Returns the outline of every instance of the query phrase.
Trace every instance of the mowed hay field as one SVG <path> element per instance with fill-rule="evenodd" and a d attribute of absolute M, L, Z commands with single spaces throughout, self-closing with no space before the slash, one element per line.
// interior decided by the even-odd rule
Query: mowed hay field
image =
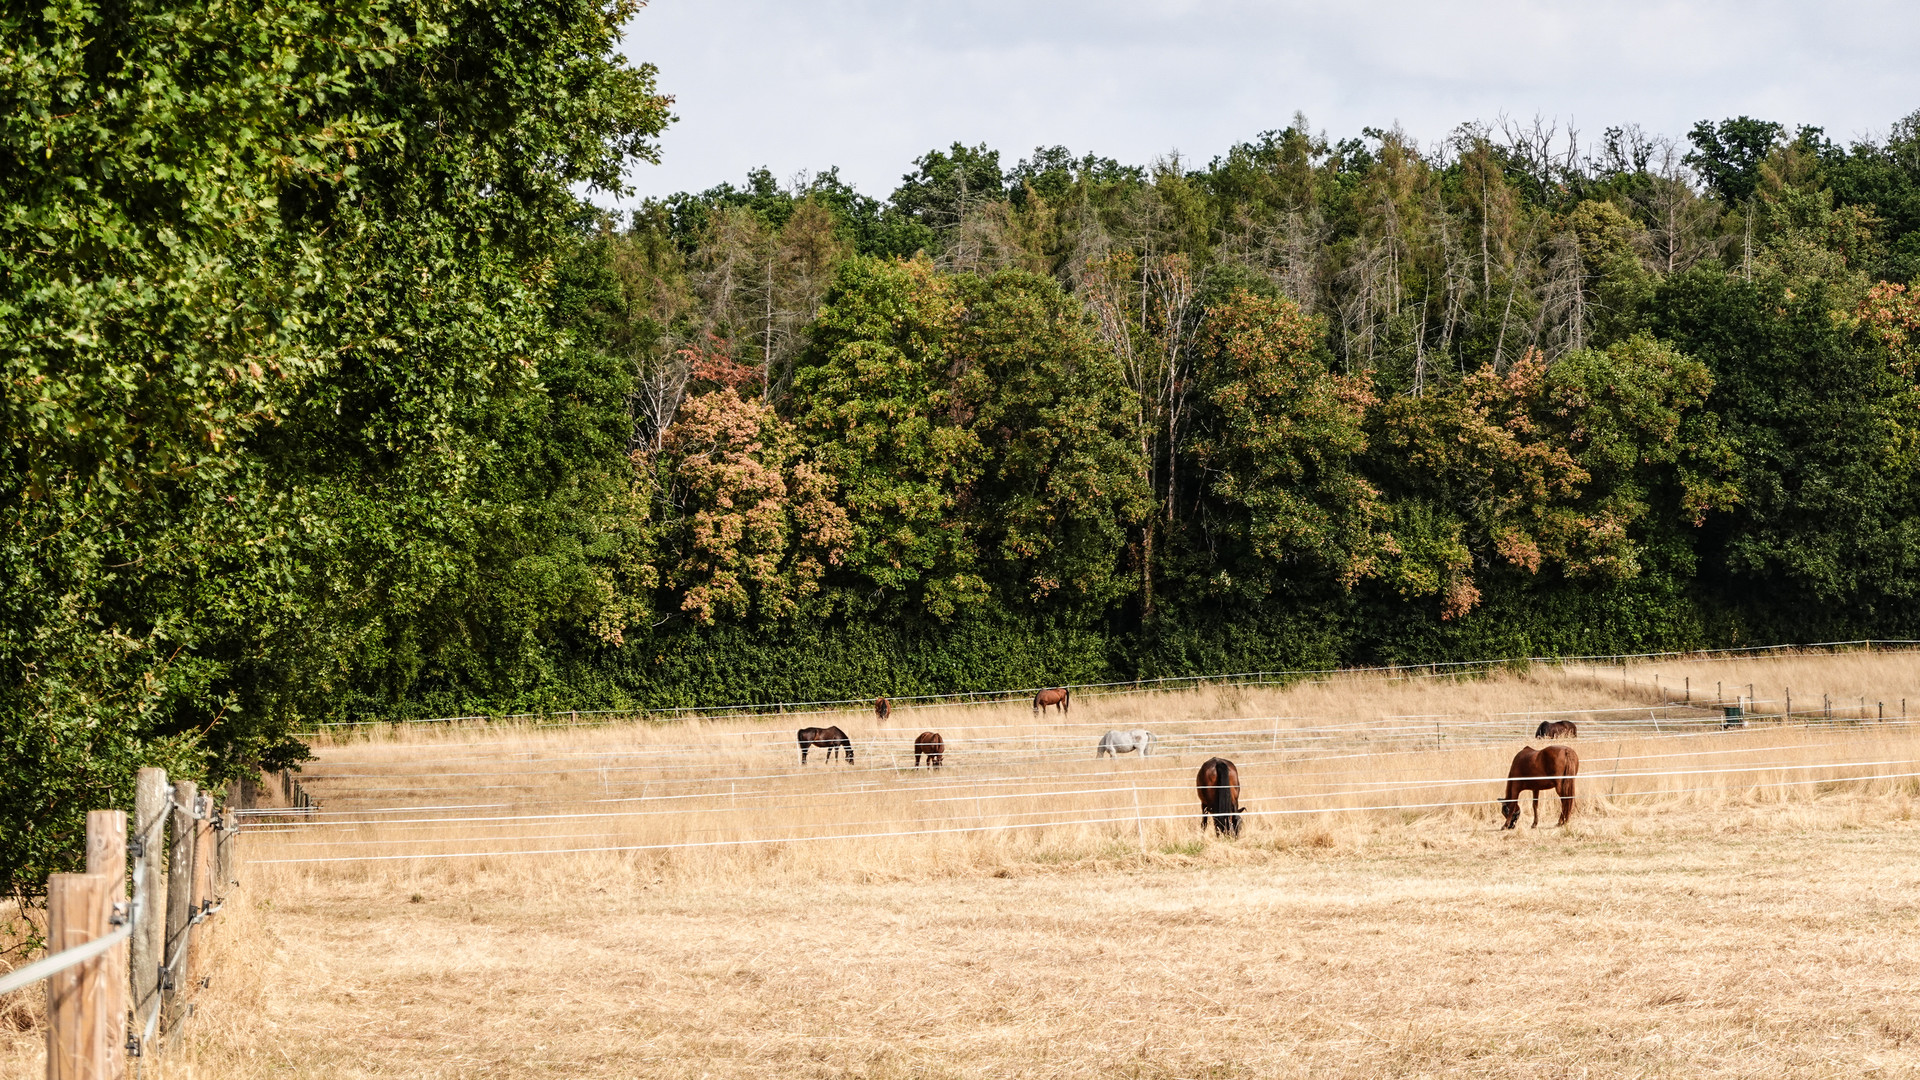
<path fill-rule="evenodd" d="M 158 1074 L 187 1077 L 756 1076 L 1920 1076 L 1920 732 L 1900 719 L 1902 697 L 1920 706 L 1920 664 L 1912 653 L 1856 653 L 1508 671 L 1473 680 L 1356 675 L 1291 686 L 1077 697 L 1071 714 L 1036 718 L 1023 703 L 897 710 L 887 725 L 862 712 L 569 728 L 420 726 L 341 735 L 318 745 L 304 780 L 321 810 L 299 821 L 257 814 L 245 842 L 244 887 L 211 934 L 209 985 L 182 1046 Z M 1507 761 L 1541 719 L 1575 719 L 1583 774 L 1573 823 L 1498 832 L 1494 804 Z M 1236 841 L 1200 833 L 1193 772 L 1216 752 L 1240 764 L 1247 831 Z M 833 722 L 853 736 L 855 763 L 798 762 L 792 729 Z M 1143 726 L 1160 737 L 1154 757 L 1093 758 L 1100 732 Z M 922 728 L 941 731 L 949 756 L 939 773 L 911 769 L 911 740 Z M 1747 727 L 1723 730 L 1712 684 L 1760 700 Z M 32 1032 L 13 1035 L 0 1076 L 36 1075 Z M 1852 705 L 1827 721 L 1820 695 Z M 1778 716 L 1789 686 L 1798 717 Z"/>

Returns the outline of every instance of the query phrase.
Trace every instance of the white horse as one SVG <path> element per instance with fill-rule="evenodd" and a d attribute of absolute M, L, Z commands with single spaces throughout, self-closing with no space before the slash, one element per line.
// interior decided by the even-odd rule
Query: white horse
<path fill-rule="evenodd" d="M 1126 753 L 1138 750 L 1143 757 L 1149 756 L 1155 744 L 1155 735 L 1144 728 L 1130 731 L 1110 730 L 1101 737 L 1096 753 L 1096 757 Z"/>

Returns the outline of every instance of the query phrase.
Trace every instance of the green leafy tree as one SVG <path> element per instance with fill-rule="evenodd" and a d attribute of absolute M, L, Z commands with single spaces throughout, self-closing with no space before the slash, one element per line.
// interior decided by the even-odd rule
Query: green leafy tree
<path fill-rule="evenodd" d="M 910 596 L 916 607 L 944 620 L 997 594 L 1003 602 L 1100 603 L 1118 594 L 1117 561 L 1125 526 L 1145 509 L 1131 437 L 1129 399 L 1112 355 L 1099 347 L 1079 307 L 1052 282 L 1018 270 L 982 277 L 941 274 L 923 259 L 909 262 L 849 259 L 813 331 L 813 350 L 795 378 L 794 419 L 823 468 L 838 478 L 854 536 L 845 564 L 861 594 Z"/>
<path fill-rule="evenodd" d="M 1692 572 L 1688 544 L 1675 531 L 1700 527 L 1710 512 L 1729 509 L 1738 498 L 1730 477 L 1735 454 L 1711 418 L 1701 411 L 1714 382 L 1705 365 L 1644 334 L 1601 350 L 1582 350 L 1549 367 L 1538 352 L 1530 353 L 1503 374 L 1485 367 L 1448 392 L 1392 400 L 1380 409 L 1381 445 L 1389 453 L 1376 459 L 1391 491 L 1421 508 L 1402 517 L 1419 528 L 1410 538 L 1419 550 L 1445 553 L 1442 566 L 1420 561 L 1396 571 L 1402 587 L 1442 582 L 1443 617 L 1461 616 L 1477 602 L 1482 590 L 1468 575 L 1477 572 L 1535 575 L 1550 569 L 1567 579 L 1604 585 L 1634 581 L 1650 570 Z M 1451 541 L 1463 541 L 1472 561 L 1463 566 Z"/>
<path fill-rule="evenodd" d="M 1713 194 L 1729 204 L 1742 204 L 1754 194 L 1760 181 L 1759 168 L 1773 150 L 1785 128 L 1777 123 L 1742 116 L 1717 123 L 1706 120 L 1698 121 L 1687 135 L 1694 148 L 1684 160 L 1698 171 Z"/>
<path fill-rule="evenodd" d="M 1206 547 L 1221 550 L 1217 582 L 1231 593 L 1258 599 L 1282 587 L 1330 580 L 1345 589 L 1378 572 L 1383 536 L 1377 531 L 1385 512 L 1377 491 L 1361 472 L 1367 410 L 1375 403 L 1367 377 L 1342 375 L 1330 370 L 1323 353 L 1324 327 L 1286 299 L 1268 299 L 1239 290 L 1207 313 L 1197 374 L 1205 399 L 1190 452 L 1212 502 Z"/>
<path fill-rule="evenodd" d="M 1702 270 L 1667 283 L 1656 300 L 1656 331 L 1710 366 L 1715 386 L 1710 404 L 1738 453 L 1739 508 L 1708 526 L 1702 570 L 1740 605 L 1800 603 L 1869 617 L 1905 602 L 1920 590 L 1920 485 L 1913 438 L 1920 401 L 1890 330 L 1898 315 L 1860 320 L 1831 308 L 1823 285 L 1798 294 L 1780 280 L 1750 282 Z"/>
<path fill-rule="evenodd" d="M 630 6 L 577 3 L 505 12 L 480 5 L 274 4 L 249 7 L 140 3 L 0 7 L 0 189 L 0 321 L 12 466 L 0 480 L 8 533 L 0 711 L 10 766 L 0 778 L 0 873 L 20 887 L 75 856 L 84 809 L 129 800 L 132 766 L 152 760 L 212 781 L 301 759 L 293 725 L 380 681 L 411 686 L 437 648 L 409 618 L 475 605 L 446 599 L 494 557 L 480 542 L 500 513 L 474 507 L 499 433 L 540 394 L 539 367 L 559 345 L 545 311 L 554 251 L 575 212 L 574 184 L 617 185 L 624 160 L 645 153 L 668 116 L 647 68 L 627 68 L 611 48 Z"/>

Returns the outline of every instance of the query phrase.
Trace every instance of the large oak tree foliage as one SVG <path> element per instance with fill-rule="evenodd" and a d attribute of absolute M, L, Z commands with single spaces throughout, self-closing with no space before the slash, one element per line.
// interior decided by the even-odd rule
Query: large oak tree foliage
<path fill-rule="evenodd" d="M 561 342 L 545 315 L 555 258 L 584 184 L 612 187 L 668 119 L 648 68 L 628 68 L 612 51 L 630 4 L 301 3 L 35 2 L 0 7 L 0 340 L 9 466 L 0 477 L 0 755 L 0 874 L 21 888 L 73 858 L 84 809 L 129 800 L 133 767 L 150 761 L 211 780 L 304 755 L 288 731 L 328 709 L 346 671 L 414 680 L 397 626 L 439 620 L 446 583 L 479 572 L 477 539 L 506 527 L 532 493 L 492 481 L 499 430 L 542 398 L 541 371 Z"/>

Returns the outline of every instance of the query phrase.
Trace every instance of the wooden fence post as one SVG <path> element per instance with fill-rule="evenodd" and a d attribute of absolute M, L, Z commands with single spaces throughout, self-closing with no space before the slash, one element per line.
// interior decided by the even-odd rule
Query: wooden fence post
<path fill-rule="evenodd" d="M 112 1068 L 121 1047 L 112 1039 L 115 1020 L 124 1016 L 124 983 L 110 974 L 111 958 L 106 953 L 56 973 L 47 980 L 47 1077 L 51 1080 L 106 1080 L 117 1075 Z M 114 895 L 122 887 L 121 879 L 105 874 L 52 874 L 48 880 L 48 949 L 50 954 L 77 946 L 110 933 Z"/>
<path fill-rule="evenodd" d="M 162 963 L 180 954 L 189 944 L 192 933 L 192 890 L 195 830 L 192 813 L 197 797 L 197 787 L 193 781 L 182 781 L 174 784 L 174 804 L 170 818 L 171 839 L 168 864 L 165 948 Z M 171 977 L 163 973 L 161 984 L 164 992 L 163 1026 L 171 1031 L 180 1019 L 186 986 L 184 969 L 175 965 Z"/>
<path fill-rule="evenodd" d="M 216 834 L 215 887 L 215 896 L 223 896 L 236 883 L 233 872 L 234 862 L 233 845 L 237 834 L 238 820 L 233 809 L 222 810 Z"/>
<path fill-rule="evenodd" d="M 86 871 L 88 875 L 106 876 L 113 884 L 109 891 L 110 903 L 116 907 L 116 926 L 133 916 L 126 889 L 127 869 L 127 815 L 121 810 L 97 810 L 88 812 L 86 834 Z M 103 976 L 121 1000 L 118 1008 L 109 1010 L 107 1017 L 109 1046 L 113 1047 L 105 1076 L 120 1080 L 127 1075 L 126 1060 L 123 1050 L 126 1043 L 126 1015 L 124 996 L 128 981 L 128 942 L 123 942 L 114 946 L 99 958 L 104 965 Z"/>
<path fill-rule="evenodd" d="M 135 837 L 144 839 L 144 875 L 141 883 L 146 909 L 142 912 L 131 943 L 131 993 L 136 1025 L 143 1028 L 151 1009 L 158 1007 L 159 966 L 164 960 L 167 910 L 162 853 L 165 836 L 164 825 L 155 826 L 156 820 L 164 817 L 169 795 L 165 770 L 157 768 L 143 768 L 137 773 L 136 790 Z"/>
<path fill-rule="evenodd" d="M 194 913 L 201 914 L 211 905 L 215 838 L 211 795 L 200 792 L 195 803 L 195 836 L 192 869 L 191 905 Z M 193 934 L 186 964 L 186 981 L 190 984 L 197 983 L 202 973 L 206 932 Z"/>

